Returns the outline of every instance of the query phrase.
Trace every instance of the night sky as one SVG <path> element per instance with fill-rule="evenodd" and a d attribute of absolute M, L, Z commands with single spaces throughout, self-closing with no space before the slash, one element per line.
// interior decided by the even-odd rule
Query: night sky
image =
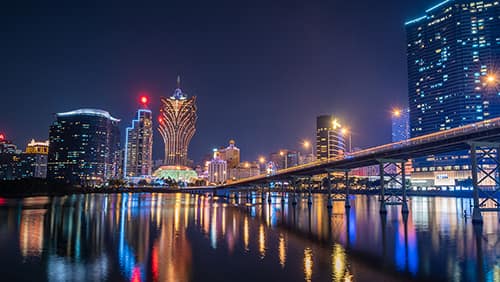
<path fill-rule="evenodd" d="M 390 142 L 390 109 L 407 103 L 406 47 L 404 21 L 420 15 L 438 1 L 367 1 L 265 1 L 163 1 L 157 5 L 137 6 L 138 1 L 134 4 L 75 4 L 71 1 L 44 5 L 18 1 L 0 4 L 0 131 L 23 148 L 30 138 L 48 139 L 48 127 L 54 119 L 52 114 L 84 107 L 100 108 L 121 119 L 122 136 L 138 108 L 138 93 L 145 91 L 152 97 L 151 107 L 157 117 L 160 96 L 170 96 L 175 87 L 176 76 L 181 74 L 184 93 L 197 96 L 198 114 L 197 132 L 190 145 L 190 158 L 198 161 L 214 147 L 226 145 L 229 139 L 235 139 L 244 160 L 251 160 L 281 148 L 299 148 L 302 139 L 313 140 L 315 135 L 315 117 L 321 114 L 335 114 L 353 130 L 353 146 L 365 147 Z M 163 143 L 155 127 L 154 159 L 163 159 Z"/>

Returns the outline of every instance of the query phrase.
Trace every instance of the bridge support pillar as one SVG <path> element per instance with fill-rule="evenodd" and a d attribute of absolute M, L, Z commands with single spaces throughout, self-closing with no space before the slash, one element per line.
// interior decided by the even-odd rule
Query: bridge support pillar
<path fill-rule="evenodd" d="M 345 172 L 345 193 L 346 191 L 345 198 L 345 206 L 346 208 L 350 208 L 349 193 L 349 172 L 347 169 Z"/>
<path fill-rule="evenodd" d="M 328 191 L 327 208 L 330 209 L 333 207 L 332 201 L 331 188 L 332 183 L 331 182 L 331 178 L 330 171 L 327 171 L 327 179 Z"/>
<path fill-rule="evenodd" d="M 281 189 L 282 187 L 281 191 L 282 189 L 281 193 L 282 191 L 281 198 L 281 204 L 284 205 L 285 201 L 285 188 L 284 181 L 281 181 Z"/>
<path fill-rule="evenodd" d="M 309 206 L 312 205 L 312 178 L 309 178 L 308 183 L 308 199 L 307 203 Z"/>
<path fill-rule="evenodd" d="M 402 182 L 401 180 L 402 190 L 402 208 L 401 210 L 403 214 L 408 214 L 409 212 L 407 200 L 407 185 L 406 181 L 405 162 L 402 162 L 401 165 L 401 176 Z"/>
<path fill-rule="evenodd" d="M 293 192 L 292 201 L 292 205 L 297 205 L 297 189 L 298 181 L 296 177 L 293 177 L 293 188 L 292 186 L 293 191 L 292 194 Z"/>
<path fill-rule="evenodd" d="M 405 164 L 406 160 L 402 159 L 378 159 L 379 164 L 380 186 L 380 213 L 387 214 L 387 205 L 401 205 L 402 207 L 401 212 L 404 214 L 408 213 L 408 209 L 406 191 Z M 385 176 L 389 177 L 387 184 L 385 181 Z M 392 188 L 390 184 L 394 185 Z M 400 189 L 397 188 L 399 185 Z"/>
<path fill-rule="evenodd" d="M 270 204 L 272 203 L 271 194 L 271 183 L 269 183 L 269 185 L 267 195 L 267 203 Z"/>
<path fill-rule="evenodd" d="M 384 173 L 385 167 L 384 163 L 379 163 L 379 167 L 380 183 L 381 190 L 380 191 L 380 198 L 381 196 L 380 203 L 380 207 L 379 212 L 382 214 L 386 214 L 387 212 L 385 201 L 385 186 Z"/>
<path fill-rule="evenodd" d="M 261 200 L 263 203 L 266 197 L 265 190 L 265 185 L 262 185 L 261 188 Z"/>
<path fill-rule="evenodd" d="M 472 171 L 473 201 L 472 223 L 476 224 L 482 224 L 483 222 L 482 212 L 500 212 L 500 204 L 497 193 L 500 192 L 500 183 L 499 179 L 500 167 L 499 155 L 500 151 L 500 142 L 480 142 L 475 141 L 469 142 Z M 485 207 L 488 202 L 492 203 L 494 207 Z M 488 189 L 484 189 L 483 186 L 489 186 Z"/>

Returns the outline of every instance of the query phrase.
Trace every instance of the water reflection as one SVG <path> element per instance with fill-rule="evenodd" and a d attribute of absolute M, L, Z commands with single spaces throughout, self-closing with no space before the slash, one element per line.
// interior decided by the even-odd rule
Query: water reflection
<path fill-rule="evenodd" d="M 186 194 L 121 194 L 111 195 L 97 194 L 48 198 L 44 197 L 0 201 L 0 258 L 8 280 L 86 281 L 93 280 L 116 281 L 233 281 L 278 280 L 301 281 L 364 281 L 385 280 L 394 274 L 400 279 L 481 280 L 500 281 L 500 248 L 498 214 L 485 213 L 483 228 L 475 228 L 462 216 L 464 209 L 469 209 L 470 199 L 416 197 L 411 199 L 409 216 L 402 217 L 398 206 L 389 207 L 387 215 L 379 216 L 377 198 L 360 196 L 351 199 L 352 207 L 345 210 L 343 202 L 335 202 L 331 210 L 326 209 L 325 197 L 315 194 L 312 205 L 307 205 L 307 197 L 299 197 L 297 206 L 287 204 L 290 199 L 274 194 L 270 205 L 256 193 L 253 198 L 239 197 L 237 206 L 222 199 L 215 201 L 206 197 Z M 219 270 L 224 267 L 224 276 Z"/>

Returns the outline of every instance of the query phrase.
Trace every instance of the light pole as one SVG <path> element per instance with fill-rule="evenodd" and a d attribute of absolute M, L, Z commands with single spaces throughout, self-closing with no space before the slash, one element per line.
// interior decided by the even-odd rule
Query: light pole
<path fill-rule="evenodd" d="M 314 161 L 314 151 L 313 153 L 314 148 L 311 143 L 310 141 L 306 140 L 303 143 L 303 147 L 306 149 L 311 148 L 311 162 Z"/>
<path fill-rule="evenodd" d="M 287 167 L 287 156 L 288 158 L 287 154 L 288 156 L 287 152 L 286 154 L 282 151 L 280 151 L 280 156 L 284 157 L 282 156 L 284 156 L 285 166 L 285 170 Z"/>
<path fill-rule="evenodd" d="M 348 148 L 348 152 L 351 153 L 352 151 L 352 135 L 349 129 L 347 128 L 342 128 L 341 132 L 344 136 L 348 135 L 348 144 L 349 142 Z"/>

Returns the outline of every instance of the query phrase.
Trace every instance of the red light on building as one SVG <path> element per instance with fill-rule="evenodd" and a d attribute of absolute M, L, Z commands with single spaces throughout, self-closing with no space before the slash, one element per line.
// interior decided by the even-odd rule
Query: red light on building
<path fill-rule="evenodd" d="M 0 141 L 4 141 L 5 139 L 5 135 L 1 133 L 0 134 Z"/>
<path fill-rule="evenodd" d="M 146 105 L 148 104 L 149 100 L 147 96 L 141 96 L 140 99 L 141 104 Z"/>

